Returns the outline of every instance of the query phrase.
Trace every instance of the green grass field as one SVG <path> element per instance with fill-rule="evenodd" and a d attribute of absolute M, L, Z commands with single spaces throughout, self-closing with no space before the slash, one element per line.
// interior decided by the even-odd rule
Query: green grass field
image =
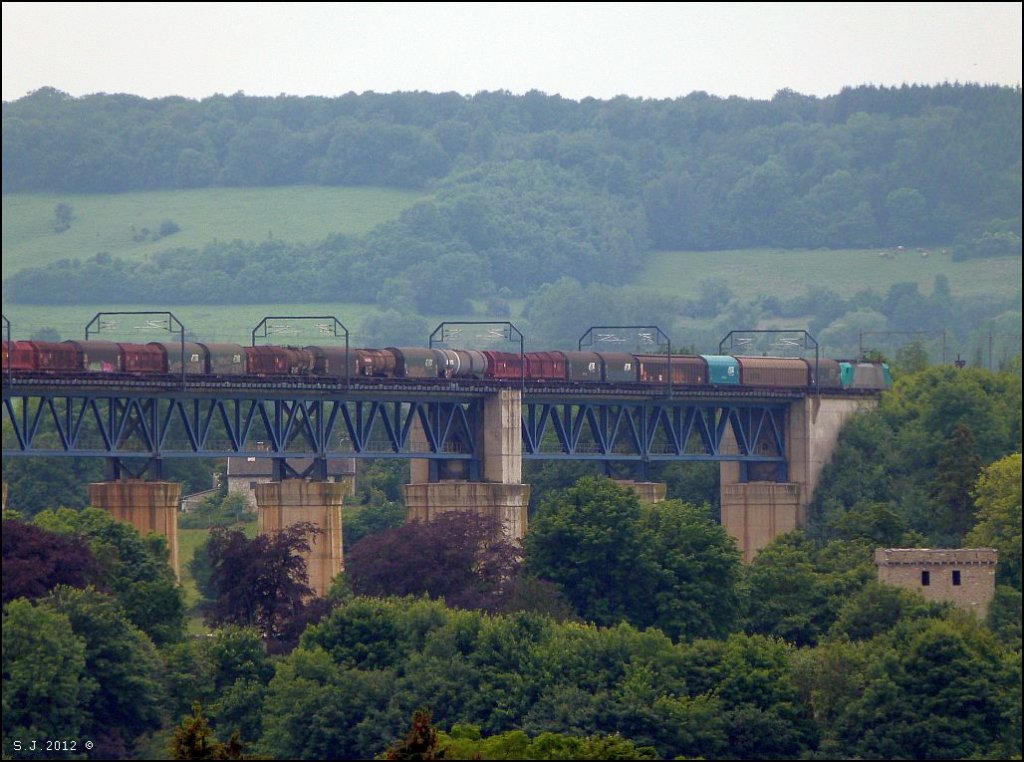
<path fill-rule="evenodd" d="M 192 610 L 200 600 L 200 596 L 194 580 L 189 569 L 189 564 L 193 558 L 196 550 L 205 540 L 209 534 L 209 529 L 188 529 L 180 528 L 178 533 L 179 563 L 179 577 L 184 594 L 186 608 Z"/>
<path fill-rule="evenodd" d="M 83 337 L 85 326 L 100 312 L 169 311 L 192 333 L 201 340 L 249 344 L 252 332 L 265 317 L 292 316 L 336 317 L 350 330 L 352 342 L 356 341 L 358 325 L 368 316 L 377 313 L 375 306 L 364 304 L 206 305 L 79 305 L 61 306 L 5 304 L 3 314 L 11 321 L 13 338 L 24 339 L 45 328 L 53 328 L 65 339 Z M 144 322 L 142 317 L 125 315 L 104 318 L 105 322 L 117 321 L 117 330 L 109 335 L 112 341 L 158 341 L 167 339 L 167 333 L 133 333 L 133 327 Z"/>
<path fill-rule="evenodd" d="M 2 313 L 11 322 L 12 339 L 27 339 L 44 329 L 55 329 L 61 339 L 75 339 L 84 337 L 85 328 L 99 312 L 105 313 L 104 324 L 111 326 L 111 332 L 105 338 L 115 341 L 139 342 L 177 340 L 176 334 L 169 339 L 166 331 L 136 331 L 148 319 L 143 316 L 108 314 L 136 312 L 170 312 L 199 340 L 238 343 L 248 346 L 253 331 L 265 317 L 286 316 L 335 317 L 349 329 L 351 346 L 366 346 L 359 332 L 360 326 L 365 319 L 381 312 L 376 306 L 363 303 L 219 305 L 65 305 L 60 306 L 5 304 Z M 309 344 L 324 343 L 323 337 L 315 332 L 316 322 L 291 321 L 290 325 L 306 331 L 300 335 L 287 337 L 270 343 Z M 472 320 L 486 320 L 482 315 L 443 314 L 422 317 L 425 328 L 422 339 L 425 345 L 430 331 L 443 321 Z M 511 300 L 512 320 L 517 320 L 525 300 Z"/>
<path fill-rule="evenodd" d="M 7 194 L 3 196 L 2 260 L 5 278 L 21 269 L 70 258 L 83 259 L 102 252 L 134 261 L 171 248 L 199 248 L 214 240 L 260 241 L 270 237 L 294 243 L 318 241 L 333 233 L 361 235 L 382 223 L 396 218 L 402 210 L 426 196 L 418 192 L 376 188 L 290 186 L 267 188 L 224 188 L 120 194 L 83 195 L 67 194 Z M 61 233 L 54 233 L 55 208 L 60 202 L 72 206 L 75 217 L 69 229 Z M 158 240 L 134 241 L 144 228 L 157 232 L 164 220 L 173 220 L 181 231 Z"/>
<path fill-rule="evenodd" d="M 656 252 L 651 257 L 650 264 L 637 279 L 637 285 L 688 298 L 699 296 L 701 281 L 712 279 L 723 280 L 738 298 L 751 299 L 763 294 L 786 298 L 804 294 L 808 288 L 815 290 L 828 288 L 847 298 L 864 289 L 870 289 L 884 294 L 893 283 L 908 281 L 917 283 L 923 293 L 931 293 L 936 275 L 943 274 L 948 278 L 952 294 L 957 297 L 994 295 L 1009 296 L 1021 293 L 1022 259 L 1010 257 L 953 262 L 949 254 L 930 251 L 928 257 L 923 257 L 916 251 L 906 251 L 893 258 L 879 258 L 879 250 L 787 250 L 759 249 L 752 250 L 705 252 Z"/>

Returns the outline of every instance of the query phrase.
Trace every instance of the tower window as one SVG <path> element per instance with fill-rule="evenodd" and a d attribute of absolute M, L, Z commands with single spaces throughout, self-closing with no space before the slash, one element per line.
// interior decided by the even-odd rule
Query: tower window
<path fill-rule="evenodd" d="M 952 570 L 952 584 L 955 586 L 961 586 L 961 570 Z"/>
<path fill-rule="evenodd" d="M 930 571 L 921 571 L 921 586 L 930 586 Z"/>

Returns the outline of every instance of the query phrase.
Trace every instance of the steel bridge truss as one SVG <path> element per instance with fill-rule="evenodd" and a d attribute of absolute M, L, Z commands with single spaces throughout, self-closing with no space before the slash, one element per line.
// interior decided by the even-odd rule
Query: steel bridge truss
<path fill-rule="evenodd" d="M 203 395 L 199 393 L 4 389 L 3 457 L 34 456 L 104 457 L 118 470 L 134 475 L 168 458 L 243 456 L 274 459 L 277 478 L 324 475 L 328 458 L 413 458 L 433 461 L 430 472 L 436 473 L 441 461 L 468 461 L 460 472 L 477 479 L 483 458 L 483 395 L 337 394 L 270 393 L 255 391 Z M 785 426 L 788 404 L 778 401 L 734 400 L 537 398 L 526 397 L 522 409 L 522 456 L 527 459 L 623 461 L 739 461 L 745 464 L 771 464 L 786 469 Z"/>
<path fill-rule="evenodd" d="M 291 458 L 382 458 L 479 459 L 477 429 L 483 409 L 479 398 L 376 398 L 222 395 L 207 397 L 118 393 L 44 393 L 4 394 L 4 417 L 12 426 L 4 431 L 3 456 L 56 455 L 135 459 L 237 456 Z"/>
<path fill-rule="evenodd" d="M 633 461 L 727 461 L 785 464 L 786 458 L 785 437 L 786 405 L 752 402 L 719 402 L 674 399 L 636 402 L 580 401 L 526 402 L 523 413 L 524 458 Z"/>

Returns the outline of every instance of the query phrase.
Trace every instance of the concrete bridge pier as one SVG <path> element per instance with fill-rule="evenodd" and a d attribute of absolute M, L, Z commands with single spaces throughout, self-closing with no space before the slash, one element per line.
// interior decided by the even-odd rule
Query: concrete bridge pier
<path fill-rule="evenodd" d="M 484 398 L 481 430 L 476 432 L 482 476 L 482 482 L 446 478 L 442 475 L 438 481 L 430 481 L 429 460 L 412 460 L 410 482 L 405 488 L 407 521 L 427 521 L 444 512 L 463 511 L 499 518 L 507 538 L 517 540 L 526 535 L 530 486 L 522 484 L 522 394 L 520 389 L 503 389 Z"/>
<path fill-rule="evenodd" d="M 166 537 L 170 552 L 170 563 L 176 575 L 180 576 L 178 530 L 178 513 L 182 486 L 177 482 L 147 481 L 129 479 L 88 484 L 88 490 L 90 505 L 108 511 L 116 520 L 130 524 L 143 536 L 153 532 Z"/>
<path fill-rule="evenodd" d="M 621 486 L 634 491 L 637 495 L 641 502 L 653 504 L 661 502 L 666 499 L 667 489 L 667 484 L 663 482 L 650 482 L 644 481 L 640 482 L 629 480 L 616 479 L 615 481 Z"/>
<path fill-rule="evenodd" d="M 326 595 L 330 588 L 332 579 L 343 570 L 342 507 L 344 496 L 350 492 L 349 486 L 345 481 L 335 482 L 307 481 L 302 478 L 256 484 L 256 495 L 259 533 L 272 535 L 300 522 L 310 522 L 324 531 L 311 539 L 311 551 L 306 556 L 310 587 L 320 596 Z"/>
<path fill-rule="evenodd" d="M 807 509 L 824 467 L 831 461 L 843 423 L 858 412 L 878 405 L 876 398 L 827 397 L 810 395 L 790 404 L 785 427 L 786 473 L 783 481 L 754 480 L 751 476 L 753 469 L 744 469 L 739 462 L 723 461 L 720 469 L 721 521 L 723 526 L 737 541 L 745 562 L 750 562 L 759 550 L 777 536 L 807 526 Z"/>

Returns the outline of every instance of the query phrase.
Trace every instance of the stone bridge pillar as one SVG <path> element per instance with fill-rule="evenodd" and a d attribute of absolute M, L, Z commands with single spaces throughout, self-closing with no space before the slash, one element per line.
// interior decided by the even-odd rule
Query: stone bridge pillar
<path fill-rule="evenodd" d="M 427 521 L 442 512 L 463 511 L 500 518 L 507 537 L 520 540 L 526 533 L 530 485 L 522 485 L 522 395 L 520 389 L 504 389 L 485 397 L 481 430 L 475 433 L 479 442 L 482 482 L 450 479 L 430 483 L 426 461 L 413 461 L 411 468 L 411 482 L 405 488 L 408 521 Z"/>
<path fill-rule="evenodd" d="M 641 501 L 646 503 L 653 504 L 661 502 L 666 499 L 667 489 L 667 483 L 661 482 L 638 482 L 631 480 L 627 480 L 615 479 L 616 483 L 625 488 L 633 490 Z"/>
<path fill-rule="evenodd" d="M 878 405 L 876 398 L 809 395 L 790 404 L 785 425 L 786 468 L 787 473 L 785 482 L 743 480 L 743 470 L 739 462 L 722 462 L 720 470 L 721 518 L 723 527 L 735 538 L 746 562 L 751 561 L 758 551 L 777 536 L 806 526 L 808 506 L 823 469 L 832 459 L 840 429 L 845 421 L 858 412 Z"/>
<path fill-rule="evenodd" d="M 343 571 L 342 506 L 344 496 L 350 492 L 346 482 L 324 482 L 291 479 L 255 485 L 258 516 L 258 530 L 260 534 L 273 534 L 299 522 L 310 522 L 324 531 L 311 539 L 311 551 L 306 557 L 310 586 L 320 597 L 327 594 L 334 576 Z"/>
<path fill-rule="evenodd" d="M 180 483 L 131 480 L 89 483 L 88 490 L 90 505 L 108 511 L 116 520 L 130 524 L 143 536 L 153 532 L 165 536 L 170 550 L 170 563 L 176 575 L 180 575 L 179 565 L 178 514 L 181 492 Z"/>

